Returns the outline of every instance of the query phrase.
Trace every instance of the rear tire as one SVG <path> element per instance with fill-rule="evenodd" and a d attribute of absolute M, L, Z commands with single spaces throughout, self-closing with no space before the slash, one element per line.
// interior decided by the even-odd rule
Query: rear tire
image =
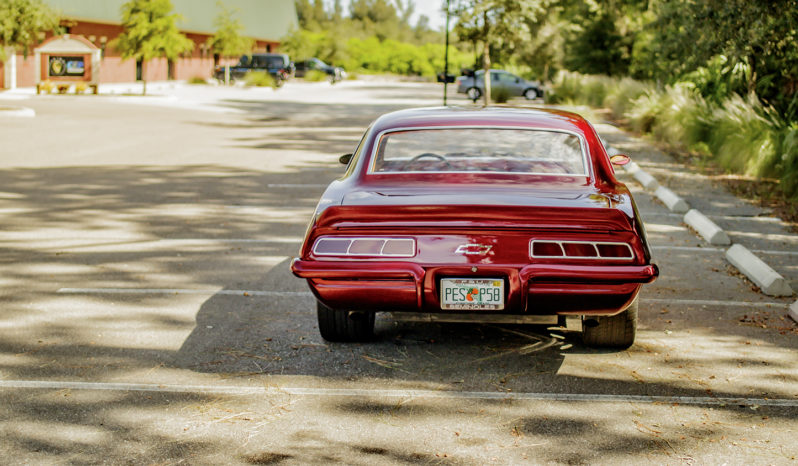
<path fill-rule="evenodd" d="M 479 88 L 474 87 L 470 87 L 472 88 L 467 89 L 466 94 L 468 98 L 475 102 L 481 97 L 482 93 Z"/>
<path fill-rule="evenodd" d="M 375 312 L 366 312 L 350 315 L 349 311 L 332 309 L 319 301 L 317 301 L 317 314 L 319 330 L 321 335 L 325 340 L 333 342 L 361 342 L 370 340 L 373 336 L 375 317 Z"/>
<path fill-rule="evenodd" d="M 597 325 L 592 327 L 584 326 L 583 329 L 582 339 L 585 344 L 592 347 L 625 349 L 631 346 L 635 340 L 638 317 L 638 312 L 639 298 L 635 298 L 631 305 L 625 310 L 617 315 L 605 317 L 596 317 Z"/>
<path fill-rule="evenodd" d="M 531 88 L 524 91 L 524 96 L 526 100 L 533 100 L 537 98 L 538 97 L 538 93 L 535 89 Z"/>

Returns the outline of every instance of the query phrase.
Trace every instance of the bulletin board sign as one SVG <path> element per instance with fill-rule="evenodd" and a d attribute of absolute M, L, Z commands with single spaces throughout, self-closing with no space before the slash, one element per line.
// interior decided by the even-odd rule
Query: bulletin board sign
<path fill-rule="evenodd" d="M 51 77 L 72 77 L 81 78 L 86 75 L 86 68 L 85 57 L 81 56 L 68 56 L 50 55 L 48 58 L 48 75 Z"/>

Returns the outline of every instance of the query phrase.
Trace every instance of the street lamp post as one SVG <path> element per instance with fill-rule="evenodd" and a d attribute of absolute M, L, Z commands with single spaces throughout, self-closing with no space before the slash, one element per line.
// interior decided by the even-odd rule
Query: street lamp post
<path fill-rule="evenodd" d="M 449 29 L 450 7 L 450 0 L 446 0 L 446 11 L 445 52 L 444 77 L 443 75 L 444 86 L 443 105 L 446 106 L 447 104 L 448 78 L 448 65 L 449 43 Z"/>

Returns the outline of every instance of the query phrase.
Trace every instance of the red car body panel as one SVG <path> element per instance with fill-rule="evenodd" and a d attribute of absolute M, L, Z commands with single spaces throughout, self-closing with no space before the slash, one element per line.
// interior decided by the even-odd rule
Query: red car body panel
<path fill-rule="evenodd" d="M 514 314 L 551 314 L 612 315 L 622 311 L 634 300 L 643 284 L 655 280 L 659 271 L 651 262 L 645 232 L 629 190 L 615 178 L 611 163 L 593 127 L 579 116 L 565 112 L 545 110 L 431 108 L 394 112 L 375 121 L 366 133 L 344 176 L 330 185 L 322 197 L 307 232 L 300 256 L 290 265 L 294 274 L 307 280 L 317 299 L 333 309 L 438 313 L 445 312 L 484 312 Z M 368 171 L 381 135 L 389 131 L 441 127 L 476 128 L 523 128 L 565 131 L 582 136 L 588 155 L 587 175 L 543 175 L 507 173 L 372 173 Z M 442 311 L 440 305 L 440 280 L 444 278 L 487 278 L 504 280 L 505 308 L 500 311 Z M 331 257 L 314 253 L 314 245 L 319 237 L 370 238 L 414 238 L 416 254 L 411 257 Z M 632 257 L 531 257 L 531 242 L 590 242 L 628 245 Z"/>

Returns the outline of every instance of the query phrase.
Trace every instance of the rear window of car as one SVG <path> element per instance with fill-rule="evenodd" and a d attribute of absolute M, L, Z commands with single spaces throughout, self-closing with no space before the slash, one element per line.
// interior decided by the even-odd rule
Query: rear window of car
<path fill-rule="evenodd" d="M 429 129 L 395 131 L 383 134 L 379 141 L 371 167 L 370 173 L 454 172 L 517 173 L 563 175 L 587 175 L 586 160 L 583 143 L 580 137 L 571 133 L 549 130 L 505 128 L 437 128 Z"/>

